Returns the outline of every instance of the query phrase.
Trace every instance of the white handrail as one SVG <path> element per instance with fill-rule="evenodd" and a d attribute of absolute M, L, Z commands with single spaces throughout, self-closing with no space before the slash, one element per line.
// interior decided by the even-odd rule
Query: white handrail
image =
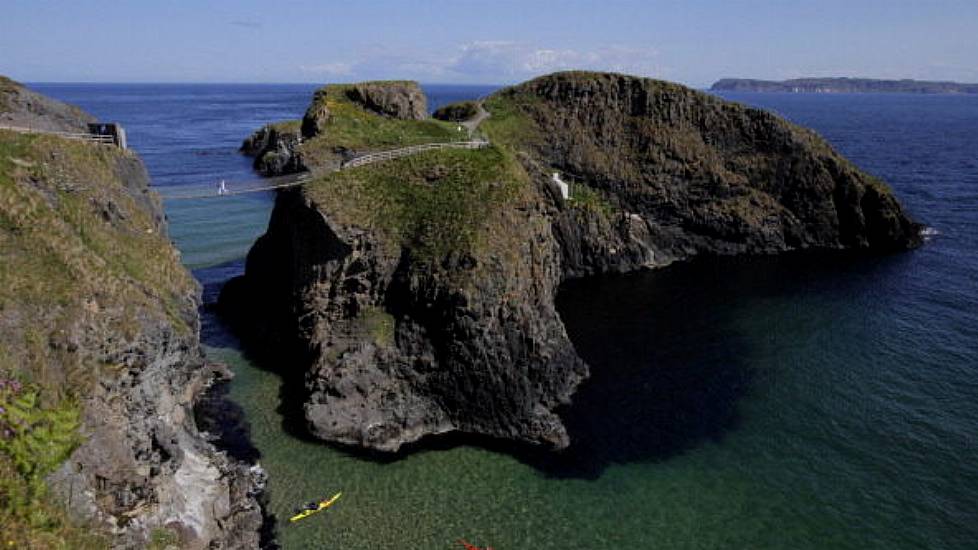
<path fill-rule="evenodd" d="M 356 157 L 342 164 L 341 169 L 345 169 L 357 167 L 376 162 L 396 159 L 431 150 L 446 149 L 478 149 L 487 147 L 491 144 L 487 141 L 478 141 L 450 142 L 428 143 L 396 149 L 367 154 Z"/>
<path fill-rule="evenodd" d="M 14 126 L 4 125 L 0 125 L 0 130 L 7 130 L 22 133 L 32 133 L 52 135 L 69 139 L 74 139 L 98 142 L 98 143 L 115 144 L 115 137 L 108 135 L 101 135 L 73 132 L 66 132 Z"/>

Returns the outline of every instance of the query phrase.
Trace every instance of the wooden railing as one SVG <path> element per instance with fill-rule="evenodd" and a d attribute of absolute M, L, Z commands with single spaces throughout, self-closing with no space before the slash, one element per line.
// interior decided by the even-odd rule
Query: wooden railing
<path fill-rule="evenodd" d="M 98 135 L 87 133 L 65 132 L 58 131 L 44 130 L 33 128 L 21 127 L 4 125 L 0 125 L 0 130 L 7 130 L 22 133 L 35 133 L 49 135 L 53 135 L 69 139 L 73 139 L 93 142 L 97 143 L 115 145 L 115 138 L 110 135 Z"/>
<path fill-rule="evenodd" d="M 362 155 L 345 162 L 342 164 L 341 169 L 347 169 L 382 161 L 391 160 L 408 156 L 431 150 L 448 149 L 479 149 L 487 147 L 491 144 L 483 139 L 478 141 L 431 143 L 384 151 Z"/>

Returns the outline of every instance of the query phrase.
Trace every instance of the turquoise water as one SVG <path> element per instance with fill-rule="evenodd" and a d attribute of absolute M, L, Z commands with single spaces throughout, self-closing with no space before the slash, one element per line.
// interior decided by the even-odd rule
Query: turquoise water
<path fill-rule="evenodd" d="M 559 308 L 578 351 L 592 364 L 593 376 L 563 414 L 575 444 L 565 454 L 539 455 L 487 442 L 444 442 L 393 460 L 354 456 L 283 430 L 281 380 L 243 356 L 220 322 L 205 312 L 205 340 L 213 357 L 227 361 L 237 374 L 230 395 L 244 410 L 262 465 L 269 471 L 271 509 L 283 519 L 294 505 L 342 490 L 345 497 L 328 512 L 295 525 L 278 524 L 279 538 L 286 548 L 453 548 L 458 537 L 499 550 L 538 548 L 976 548 L 978 536 L 978 210 L 978 98 L 946 96 L 845 96 L 736 94 L 732 98 L 768 107 L 818 130 L 859 165 L 888 180 L 914 215 L 940 233 L 919 252 L 857 261 L 826 257 L 701 261 L 648 273 L 570 284 L 562 291 Z M 312 86 L 125 86 L 119 85 L 41 89 L 128 125 L 134 147 L 144 156 L 157 186 L 188 185 L 249 177 L 248 161 L 233 152 L 241 137 L 263 121 L 294 117 L 303 111 Z M 166 205 L 173 237 L 212 301 L 222 281 L 239 272 L 245 251 L 267 222 L 272 197 L 260 196 Z M 440 98 L 482 95 L 485 90 L 442 88 L 428 91 Z"/>

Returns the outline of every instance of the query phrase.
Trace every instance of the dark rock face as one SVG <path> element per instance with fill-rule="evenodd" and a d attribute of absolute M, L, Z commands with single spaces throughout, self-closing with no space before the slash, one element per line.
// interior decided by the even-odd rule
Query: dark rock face
<path fill-rule="evenodd" d="M 769 254 L 800 249 L 902 250 L 919 244 L 919 226 L 908 219 L 885 185 L 855 168 L 814 134 L 764 112 L 729 103 L 677 85 L 613 74 L 561 73 L 498 92 L 484 104 L 491 115 L 483 128 L 496 145 L 511 146 L 525 180 L 525 196 L 494 217 L 486 205 L 488 244 L 484 249 L 448 251 L 435 266 L 417 263 L 410 240 L 393 244 L 324 197 L 303 189 L 280 194 L 267 232 L 250 251 L 244 276 L 226 285 L 220 305 L 260 347 L 293 349 L 296 360 L 286 368 L 303 370 L 307 397 L 303 412 L 311 433 L 326 440 L 390 452 L 427 434 L 461 431 L 562 448 L 570 443 L 554 408 L 567 401 L 588 370 L 571 345 L 553 305 L 559 283 L 567 278 L 660 267 L 701 254 Z M 565 202 L 552 176 L 556 171 L 571 183 L 571 199 Z"/>
<path fill-rule="evenodd" d="M 408 120 L 423 120 L 428 117 L 427 99 L 417 82 L 405 81 L 404 82 L 370 82 L 360 83 L 352 86 L 348 92 L 348 97 L 353 101 L 360 104 L 366 109 L 389 117 Z"/>
<path fill-rule="evenodd" d="M 442 106 L 434 111 L 432 117 L 439 120 L 448 121 L 465 121 L 471 119 L 479 113 L 477 103 L 473 101 L 463 101 Z"/>
<path fill-rule="evenodd" d="M 552 408 L 566 401 L 587 370 L 572 348 L 553 304 L 559 279 L 558 254 L 546 220 L 531 206 L 508 214 L 512 238 L 520 248 L 514 261 L 501 261 L 498 256 L 446 256 L 440 269 L 421 269 L 411 261 L 409 251 L 388 244 L 370 231 L 335 223 L 299 191 L 279 195 L 268 231 L 249 252 L 245 277 L 229 282 L 220 298 L 224 312 L 245 325 L 247 333 L 265 346 L 299 347 L 295 355 L 311 366 L 305 377 L 309 396 L 304 409 L 310 431 L 321 439 L 389 452 L 426 435 L 455 431 L 482 433 L 559 448 L 568 445 L 567 433 Z"/>
<path fill-rule="evenodd" d="M 909 219 L 885 184 L 855 168 L 811 131 L 792 125 L 764 111 L 744 107 L 674 84 L 613 74 L 559 73 L 500 92 L 500 100 L 518 104 L 536 134 L 548 137 L 523 144 L 535 164 L 573 176 L 581 188 L 595 192 L 610 208 L 602 233 L 615 226 L 620 244 L 601 237 L 623 260 L 622 267 L 590 267 L 614 256 L 595 251 L 594 235 L 565 217 L 556 224 L 565 252 L 565 268 L 574 274 L 662 264 L 700 254 L 767 254 L 796 249 L 869 249 L 879 251 L 903 250 L 920 244 L 919 225 Z M 634 254 L 621 255 L 622 244 L 647 250 L 637 265 Z"/>
<path fill-rule="evenodd" d="M 154 529 L 165 528 L 179 535 L 184 548 L 258 548 L 264 519 L 261 502 L 266 476 L 257 465 L 236 460 L 218 451 L 198 429 L 191 409 L 216 378 L 230 376 L 225 370 L 206 366 L 200 350 L 196 312 L 200 300 L 195 288 L 184 299 L 183 318 L 191 323 L 191 332 L 176 331 L 163 315 L 146 311 L 142 324 L 126 337 L 104 331 L 97 316 L 78 320 L 65 347 L 76 350 L 77 361 L 113 365 L 122 372 L 105 373 L 96 392 L 87 398 L 84 411 L 85 442 L 49 480 L 52 488 L 81 520 L 94 520 L 109 527 L 121 547 L 141 547 Z M 140 199 L 149 192 L 148 179 L 137 178 L 146 171 L 136 158 L 124 158 L 119 173 L 127 174 L 126 185 Z M 164 230 L 162 211 L 157 203 L 153 216 Z"/>
<path fill-rule="evenodd" d="M 303 117 L 301 125 L 301 135 L 305 138 L 313 138 L 324 133 L 332 115 L 328 103 L 329 97 L 333 90 L 340 91 L 351 101 L 368 111 L 392 118 L 407 120 L 423 120 L 427 118 L 427 99 L 417 82 L 407 81 L 377 81 L 346 85 L 330 85 L 316 91 L 309 107 Z"/>
<path fill-rule="evenodd" d="M 269 124 L 257 130 L 243 142 L 240 151 L 245 154 L 254 158 L 254 168 L 264 176 L 269 177 L 299 173 L 307 170 L 302 161 L 299 145 L 303 142 L 299 123 L 285 123 L 283 124 Z"/>
<path fill-rule="evenodd" d="M 87 124 L 97 122 L 95 118 L 77 107 L 49 98 L 28 89 L 16 82 L 0 75 L 0 126 L 25 127 L 48 131 L 75 132 L 88 133 Z"/>
<path fill-rule="evenodd" d="M 153 530 L 165 528 L 179 535 L 182 548 L 258 548 L 264 519 L 260 502 L 265 474 L 256 464 L 231 458 L 216 448 L 195 422 L 193 407 L 213 382 L 229 374 L 205 362 L 199 342 L 199 289 L 166 237 L 165 220 L 159 197 L 150 190 L 147 170 L 132 152 L 49 136 L 20 141 L 19 134 L 9 132 L 0 139 L 15 141 L 23 158 L 5 175 L 12 183 L 0 191 L 0 213 L 6 222 L 0 229 L 5 258 L 18 270 L 9 277 L 55 279 L 63 274 L 40 271 L 44 265 L 21 259 L 20 250 L 49 255 L 72 267 L 55 305 L 24 299 L 22 293 L 5 294 L 0 316 L 0 359 L 21 368 L 53 395 L 68 391 L 81 401 L 83 443 L 48 480 L 53 492 L 75 516 L 113 534 L 115 546 L 129 548 L 146 547 Z M 32 125 L 74 128 L 91 117 L 70 122 L 36 119 Z M 61 217 L 63 202 L 76 200 L 79 206 L 70 220 Z M 116 254 L 127 259 L 130 270 L 119 274 Z M 32 349 L 25 343 L 33 332 L 42 343 Z M 19 205 L 24 200 L 32 206 L 29 215 Z M 17 281 L 3 280 L 4 288 Z M 43 164 L 25 158 L 43 158 Z"/>
<path fill-rule="evenodd" d="M 303 138 L 312 138 L 324 133 L 326 126 L 330 119 L 331 113 L 327 105 L 327 90 L 325 87 L 316 91 L 310 106 L 304 114 L 301 124 L 300 133 Z"/>

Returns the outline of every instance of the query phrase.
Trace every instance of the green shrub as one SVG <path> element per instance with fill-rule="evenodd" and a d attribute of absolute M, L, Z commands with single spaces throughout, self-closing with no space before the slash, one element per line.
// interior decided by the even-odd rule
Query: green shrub
<path fill-rule="evenodd" d="M 63 399 L 52 406 L 43 406 L 40 392 L 35 386 L 23 386 L 17 381 L 0 377 L 0 531 L 3 535 L 0 546 L 24 548 L 101 548 L 106 546 L 105 541 L 97 534 L 73 525 L 62 511 L 48 500 L 45 477 L 56 469 L 81 442 L 78 430 L 80 423 L 80 406 L 73 399 Z"/>
<path fill-rule="evenodd" d="M 570 199 L 569 203 L 572 208 L 593 212 L 609 217 L 614 213 L 614 208 L 604 197 L 601 193 L 582 183 L 570 182 Z"/>
<path fill-rule="evenodd" d="M 179 547 L 180 539 L 177 533 L 165 528 L 157 528 L 152 530 L 150 537 L 149 550 L 164 550 L 173 547 Z"/>

